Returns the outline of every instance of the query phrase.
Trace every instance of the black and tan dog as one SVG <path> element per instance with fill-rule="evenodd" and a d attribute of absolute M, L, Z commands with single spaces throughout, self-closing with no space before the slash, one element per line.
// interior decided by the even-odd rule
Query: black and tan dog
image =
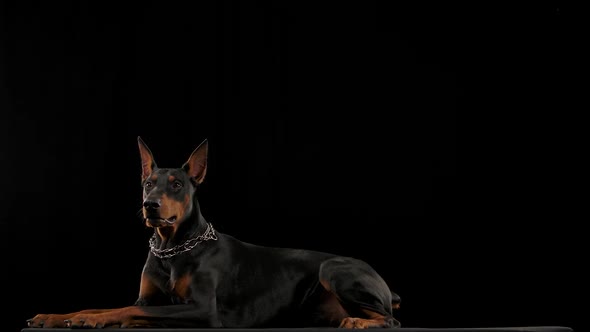
<path fill-rule="evenodd" d="M 142 166 L 143 204 L 142 211 L 146 226 L 154 228 L 154 234 L 150 241 L 150 250 L 142 272 L 138 299 L 132 306 L 113 309 L 85 310 L 68 314 L 39 314 L 27 321 L 28 327 L 83 327 L 92 328 L 115 327 L 208 327 L 253 328 L 333 327 L 352 328 L 399 327 L 399 323 L 392 315 L 392 310 L 399 306 L 400 299 L 371 266 L 360 260 L 317 251 L 265 247 L 243 242 L 229 235 L 217 233 L 201 214 L 196 193 L 197 188 L 205 178 L 207 167 L 207 140 L 200 144 L 181 168 L 158 168 L 151 152 L 143 141 L 138 137 Z"/>

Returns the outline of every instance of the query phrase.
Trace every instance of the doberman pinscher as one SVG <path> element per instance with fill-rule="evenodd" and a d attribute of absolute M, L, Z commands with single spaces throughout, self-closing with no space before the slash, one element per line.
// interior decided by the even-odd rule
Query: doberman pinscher
<path fill-rule="evenodd" d="M 143 196 L 142 216 L 146 226 L 153 228 L 155 232 L 149 242 L 150 250 L 142 271 L 138 298 L 132 306 L 113 309 L 92 309 L 66 314 L 39 314 L 27 321 L 28 327 L 102 328 L 111 327 L 156 327 L 179 328 L 197 327 L 260 328 L 334 327 L 350 328 L 399 327 L 400 323 L 391 314 L 399 306 L 400 297 L 390 289 L 381 276 L 365 262 L 355 258 L 302 249 L 265 247 L 244 242 L 226 234 L 218 233 L 201 213 L 196 192 L 206 175 L 208 142 L 204 140 L 193 152 L 181 168 L 158 168 L 148 146 L 138 137 L 139 151 L 141 156 Z"/>

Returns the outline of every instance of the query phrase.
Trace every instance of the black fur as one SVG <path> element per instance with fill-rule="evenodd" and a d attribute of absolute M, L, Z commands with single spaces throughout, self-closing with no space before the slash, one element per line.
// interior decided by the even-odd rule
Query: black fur
<path fill-rule="evenodd" d="M 28 321 L 28 327 L 227 327 L 238 328 L 337 327 L 356 328 L 379 327 L 399 327 L 399 323 L 392 315 L 392 310 L 399 305 L 400 299 L 372 267 L 363 261 L 350 257 L 344 257 L 329 253 L 299 249 L 266 247 L 244 242 L 229 235 L 216 232 L 202 215 L 196 195 L 197 187 L 204 180 L 207 167 L 207 140 L 195 149 L 185 164 L 178 168 L 158 168 L 151 152 L 142 140 L 138 138 L 142 164 L 143 206 L 142 211 L 146 226 L 154 228 L 153 249 L 148 255 L 142 274 L 139 297 L 132 307 L 95 311 L 89 310 L 63 315 L 38 315 Z M 184 244 L 178 251 L 170 250 Z"/>

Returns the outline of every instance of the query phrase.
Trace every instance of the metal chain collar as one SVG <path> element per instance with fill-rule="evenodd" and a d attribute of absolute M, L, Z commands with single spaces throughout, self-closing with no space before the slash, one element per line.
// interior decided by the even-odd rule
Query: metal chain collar
<path fill-rule="evenodd" d="M 203 234 L 189 239 L 183 243 L 170 248 L 163 249 L 159 249 L 155 248 L 156 243 L 156 236 L 155 232 L 149 241 L 150 250 L 156 257 L 164 259 L 165 258 L 169 258 L 190 250 L 191 250 L 200 243 L 204 241 L 212 240 L 216 240 L 218 239 L 214 229 L 212 225 L 208 222 L 207 228 Z"/>

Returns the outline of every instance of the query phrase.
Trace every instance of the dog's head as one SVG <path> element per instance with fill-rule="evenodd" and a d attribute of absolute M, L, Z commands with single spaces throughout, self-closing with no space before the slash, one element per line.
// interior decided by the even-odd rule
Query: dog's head
<path fill-rule="evenodd" d="M 193 200 L 197 187 L 204 179 L 207 167 L 207 140 L 203 141 L 192 153 L 187 161 L 179 168 L 158 168 L 151 151 L 139 136 L 138 141 L 142 167 L 141 180 L 143 188 L 143 198 L 142 213 L 147 227 L 176 227 L 190 216 L 194 209 Z"/>

